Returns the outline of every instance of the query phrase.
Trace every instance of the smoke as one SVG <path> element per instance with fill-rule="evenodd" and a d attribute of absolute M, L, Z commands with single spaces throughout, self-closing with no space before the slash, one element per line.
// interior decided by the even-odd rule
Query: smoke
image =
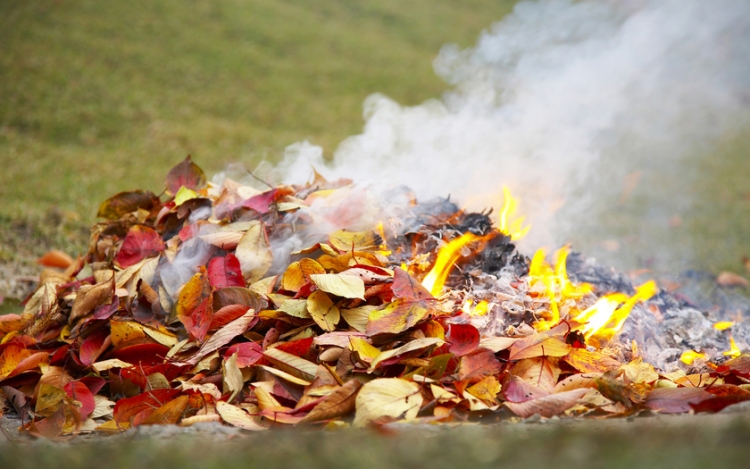
<path fill-rule="evenodd" d="M 501 186 L 506 184 L 521 201 L 520 206 L 533 226 L 528 245 L 555 245 L 582 238 L 595 230 L 598 236 L 623 235 L 614 221 L 611 230 L 606 226 L 608 213 L 629 209 L 644 225 L 689 211 L 693 202 L 692 186 L 701 175 L 690 158 L 711 150 L 714 141 L 735 128 L 750 99 L 750 3 L 745 0 L 683 0 L 592 2 L 555 0 L 518 3 L 512 13 L 481 34 L 475 47 L 463 50 L 453 45 L 444 46 L 434 63 L 435 72 L 452 87 L 444 96 L 413 107 L 402 106 L 381 94 L 372 95 L 364 102 L 365 131 L 342 142 L 330 162 L 324 161 L 320 148 L 305 142 L 290 146 L 280 167 L 286 182 L 308 181 L 313 166 L 328 179 L 341 177 L 382 185 L 408 185 L 422 199 L 449 195 L 470 208 L 499 207 Z M 638 209 L 621 204 L 630 186 L 635 184 L 634 200 L 645 200 L 646 206 Z"/>

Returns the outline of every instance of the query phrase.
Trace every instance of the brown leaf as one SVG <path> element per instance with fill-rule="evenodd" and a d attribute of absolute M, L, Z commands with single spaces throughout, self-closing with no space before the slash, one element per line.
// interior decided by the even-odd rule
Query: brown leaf
<path fill-rule="evenodd" d="M 358 392 L 362 385 L 357 379 L 352 379 L 323 398 L 299 423 L 309 423 L 333 419 L 345 416 L 351 413 L 355 410 L 355 399 Z"/>
<path fill-rule="evenodd" d="M 555 336 L 550 337 L 546 337 L 541 334 L 536 334 L 517 341 L 510 347 L 510 360 L 520 360 L 525 358 L 529 358 L 545 356 L 554 357 L 561 357 L 567 355 L 571 349 L 570 345 L 566 344 L 563 340 Z"/>
<path fill-rule="evenodd" d="M 520 361 L 511 368 L 510 373 L 520 379 L 541 389 L 549 394 L 553 392 L 561 371 L 557 363 L 557 358 L 536 357 L 535 358 L 525 359 Z"/>
<path fill-rule="evenodd" d="M 694 388 L 682 387 L 680 388 L 657 388 L 650 392 L 645 401 L 645 406 L 653 411 L 661 413 L 684 413 L 692 410 L 691 404 L 697 404 L 712 397 L 712 395 L 702 388 Z"/>
<path fill-rule="evenodd" d="M 255 320 L 255 312 L 249 309 L 244 315 L 234 320 L 215 332 L 201 347 L 197 353 L 187 362 L 194 365 L 201 359 L 212 352 L 224 346 L 237 336 L 245 332 L 251 322 Z"/>
<path fill-rule="evenodd" d="M 98 306 L 111 303 L 115 293 L 115 285 L 113 281 L 107 281 L 94 285 L 84 285 L 79 288 L 70 313 L 69 320 L 69 324 L 74 324 L 76 320 L 92 312 Z"/>
<path fill-rule="evenodd" d="M 750 282 L 745 278 L 737 274 L 732 272 L 724 271 L 719 274 L 715 282 L 720 286 L 729 287 L 746 287 L 750 286 Z"/>
<path fill-rule="evenodd" d="M 402 269 L 398 267 L 394 269 L 394 279 L 391 287 L 395 297 L 408 300 L 421 300 L 434 299 L 434 296 L 413 277 Z"/>
<path fill-rule="evenodd" d="M 160 424 L 158 425 L 169 424 L 176 424 L 180 419 L 187 408 L 190 397 L 187 395 L 182 395 L 162 405 L 148 416 L 141 424 L 145 425 Z"/>
<path fill-rule="evenodd" d="M 495 375 L 502 369 L 502 365 L 491 350 L 479 349 L 472 354 L 462 357 L 458 369 L 459 380 L 479 381 L 486 376 Z"/>
<path fill-rule="evenodd" d="M 524 419 L 536 414 L 546 418 L 550 418 L 563 412 L 574 405 L 585 395 L 590 391 L 587 389 L 574 389 L 574 390 L 553 394 L 536 399 L 526 401 L 521 403 L 505 402 L 504 404 L 514 413 Z"/>
<path fill-rule="evenodd" d="M 150 211 L 159 204 L 158 198 L 151 191 L 135 190 L 136 191 L 121 192 L 104 201 L 100 206 L 96 217 L 105 218 L 109 220 L 116 220 L 120 218 L 124 215 L 135 211 L 139 209 Z"/>
<path fill-rule="evenodd" d="M 610 356 L 595 351 L 593 352 L 580 348 L 574 348 L 562 359 L 577 370 L 586 373 L 602 373 L 619 368 L 622 364 Z"/>

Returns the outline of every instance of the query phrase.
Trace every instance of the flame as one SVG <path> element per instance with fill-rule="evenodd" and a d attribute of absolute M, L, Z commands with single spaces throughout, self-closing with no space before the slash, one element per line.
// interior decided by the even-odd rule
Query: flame
<path fill-rule="evenodd" d="M 583 333 L 586 339 L 593 338 L 600 340 L 611 340 L 621 328 L 635 305 L 639 302 L 646 301 L 656 294 L 658 289 L 653 280 L 636 287 L 636 293 L 630 297 L 621 293 L 608 294 L 599 299 L 594 305 L 572 317 L 575 321 L 582 324 L 577 330 Z"/>
<path fill-rule="evenodd" d="M 392 254 L 392 251 L 388 249 L 384 227 L 383 222 L 379 221 L 376 227 L 376 231 L 380 237 L 382 241 L 379 247 L 379 253 L 385 256 L 388 256 Z"/>
<path fill-rule="evenodd" d="M 513 197 L 512 196 L 509 189 L 505 185 L 503 188 L 504 202 L 500 212 L 498 223 L 498 230 L 503 233 L 509 235 L 513 241 L 521 238 L 527 234 L 530 229 L 530 225 L 522 226 L 526 218 L 522 216 L 514 219 L 510 218 L 515 214 L 518 200 Z"/>
<path fill-rule="evenodd" d="M 734 321 L 721 321 L 713 324 L 713 327 L 715 330 L 722 331 L 730 328 L 735 324 Z"/>
<path fill-rule="evenodd" d="M 483 300 L 476 304 L 476 307 L 472 299 L 466 299 L 463 304 L 462 308 L 462 312 L 470 316 L 483 316 L 487 314 L 489 310 L 489 305 L 487 301 Z"/>
<path fill-rule="evenodd" d="M 529 273 L 532 289 L 539 283 L 543 286 L 544 293 L 550 304 L 550 319 L 537 321 L 534 326 L 538 330 L 547 330 L 560 322 L 559 304 L 569 299 L 579 299 L 593 291 L 590 284 L 583 283 L 576 285 L 569 280 L 566 268 L 566 260 L 571 248 L 567 245 L 555 252 L 555 268 L 546 263 L 546 252 L 542 247 L 536 251 L 531 261 Z"/>
<path fill-rule="evenodd" d="M 689 350 L 682 353 L 680 360 L 684 363 L 688 365 L 692 365 L 695 360 L 700 359 L 706 359 L 706 354 L 692 350 Z"/>
<path fill-rule="evenodd" d="M 734 340 L 734 339 L 730 334 L 730 350 L 723 352 L 723 355 L 731 358 L 735 358 L 740 356 L 741 355 L 741 351 Z"/>
<path fill-rule="evenodd" d="M 435 264 L 428 274 L 423 278 L 422 285 L 430 291 L 434 297 L 440 294 L 452 267 L 461 255 L 460 252 L 465 246 L 475 241 L 481 240 L 484 238 L 468 232 L 454 239 L 444 246 L 438 252 Z"/>

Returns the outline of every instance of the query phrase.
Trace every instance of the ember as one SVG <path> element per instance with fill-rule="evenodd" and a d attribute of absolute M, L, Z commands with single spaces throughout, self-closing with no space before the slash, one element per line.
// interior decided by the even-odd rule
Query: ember
<path fill-rule="evenodd" d="M 380 209 L 371 194 L 344 181 L 328 182 L 319 177 L 307 185 L 274 187 L 262 192 L 227 178 L 220 186 L 208 183 L 202 171 L 188 158 L 169 172 L 163 197 L 146 191 L 121 192 L 103 203 L 98 214 L 107 221 L 93 227 L 88 254 L 75 260 L 56 257 L 21 314 L 0 316 L 0 382 L 4 398 L 24 419 L 23 428 L 33 435 L 52 437 L 90 431 L 117 432 L 139 425 L 220 421 L 249 430 L 263 430 L 275 425 L 366 426 L 401 420 L 434 423 L 474 420 L 495 421 L 535 415 L 611 417 L 653 412 L 672 413 L 714 411 L 749 398 L 750 356 L 741 354 L 731 335 L 729 351 L 688 350 L 670 361 L 651 350 L 660 337 L 657 315 L 668 316 L 675 300 L 650 281 L 635 288 L 616 276 L 597 282 L 597 266 L 571 257 L 568 246 L 558 250 L 553 268 L 541 249 L 530 259 L 518 253 L 512 241 L 526 233 L 522 218 L 511 219 L 516 203 L 507 189 L 497 228 L 493 228 L 489 213 L 466 213 L 447 201 L 417 204 L 408 193 L 398 219 Z M 717 335 L 735 325 L 719 321 L 712 330 Z"/>

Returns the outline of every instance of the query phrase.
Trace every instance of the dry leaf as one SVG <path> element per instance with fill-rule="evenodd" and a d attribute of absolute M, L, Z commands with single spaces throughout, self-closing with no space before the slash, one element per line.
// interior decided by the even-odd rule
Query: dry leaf
<path fill-rule="evenodd" d="M 236 248 L 235 255 L 240 262 L 242 273 L 246 281 L 251 284 L 260 280 L 268 271 L 273 263 L 273 256 L 263 224 L 256 219 L 250 226 L 239 242 Z"/>
<path fill-rule="evenodd" d="M 333 331 L 340 320 L 340 313 L 338 308 L 333 302 L 327 294 L 319 290 L 312 293 L 308 298 L 306 304 L 310 315 L 315 322 L 325 331 Z"/>
<path fill-rule="evenodd" d="M 266 430 L 266 427 L 262 426 L 259 419 L 251 417 L 249 414 L 240 408 L 222 401 L 218 401 L 216 404 L 216 409 L 222 420 L 229 424 L 245 430 L 256 431 Z"/>
<path fill-rule="evenodd" d="M 363 427 L 369 423 L 386 417 L 394 419 L 402 418 L 408 420 L 416 418 L 423 401 L 420 391 L 420 386 L 416 383 L 397 378 L 381 378 L 364 384 L 356 398 L 356 412 L 353 424 L 356 427 Z"/>
<path fill-rule="evenodd" d="M 361 278 L 354 276 L 342 274 L 312 274 L 310 277 L 313 283 L 322 291 L 344 298 L 355 298 L 364 299 L 364 295 L 365 291 L 364 282 Z"/>

